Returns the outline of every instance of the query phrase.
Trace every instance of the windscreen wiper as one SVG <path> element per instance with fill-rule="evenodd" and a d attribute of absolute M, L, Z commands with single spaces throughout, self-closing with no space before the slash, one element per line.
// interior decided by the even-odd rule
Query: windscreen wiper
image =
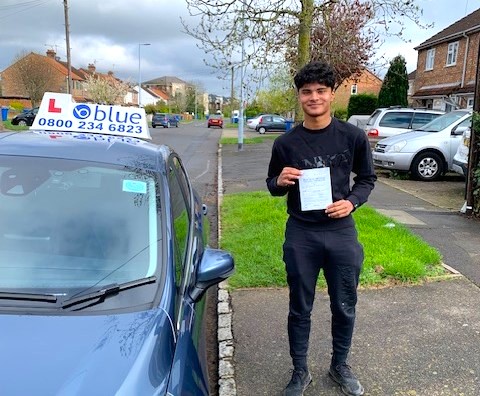
<path fill-rule="evenodd" d="M 104 286 L 97 290 L 75 295 L 74 297 L 64 300 L 61 305 L 61 309 L 65 309 L 77 306 L 76 310 L 81 309 L 104 302 L 107 297 L 113 296 L 123 291 L 148 284 L 156 282 L 156 276 L 150 276 L 150 277 L 138 279 L 133 281 L 127 282 L 120 284 L 112 284 Z M 84 303 L 88 303 L 85 305 L 80 305 Z"/>
<path fill-rule="evenodd" d="M 53 303 L 57 302 L 57 296 L 50 294 L 33 293 L 15 292 L 0 292 L 0 300 L 10 300 L 31 301 L 46 302 Z"/>

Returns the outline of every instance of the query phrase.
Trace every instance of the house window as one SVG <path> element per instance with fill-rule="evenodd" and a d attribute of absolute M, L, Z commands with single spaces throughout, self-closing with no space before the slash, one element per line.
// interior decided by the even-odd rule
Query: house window
<path fill-rule="evenodd" d="M 355 95 L 357 94 L 357 90 L 358 90 L 357 84 L 352 84 L 351 89 L 351 95 Z"/>
<path fill-rule="evenodd" d="M 447 59 L 446 66 L 451 66 L 456 64 L 457 57 L 458 51 L 458 41 L 456 42 L 450 43 L 448 46 Z"/>
<path fill-rule="evenodd" d="M 474 104 L 474 98 L 468 98 L 467 101 L 467 108 L 469 109 L 473 108 Z"/>
<path fill-rule="evenodd" d="M 434 65 L 435 51 L 434 47 L 433 49 L 429 49 L 427 52 L 426 59 L 426 63 L 425 70 L 432 70 Z"/>

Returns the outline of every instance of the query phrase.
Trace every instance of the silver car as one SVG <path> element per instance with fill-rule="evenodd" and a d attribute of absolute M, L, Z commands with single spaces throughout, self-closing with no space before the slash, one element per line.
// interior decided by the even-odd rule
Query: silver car
<path fill-rule="evenodd" d="M 470 127 L 472 114 L 471 110 L 457 110 L 445 114 L 435 119 L 429 123 L 413 131 L 404 133 L 381 140 L 376 144 L 373 153 L 374 165 L 389 170 L 410 171 L 413 177 L 419 180 L 426 181 L 436 180 L 446 172 L 452 170 L 453 158 L 462 139 L 463 132 Z"/>

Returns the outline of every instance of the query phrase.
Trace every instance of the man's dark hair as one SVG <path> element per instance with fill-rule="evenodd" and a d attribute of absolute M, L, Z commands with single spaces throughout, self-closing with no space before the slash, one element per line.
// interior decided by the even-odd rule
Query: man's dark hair
<path fill-rule="evenodd" d="M 307 84 L 314 83 L 324 84 L 325 85 L 333 90 L 335 85 L 335 72 L 332 66 L 324 62 L 318 61 L 312 61 L 306 65 L 298 71 L 294 78 L 294 82 L 297 89 L 298 90 Z"/>

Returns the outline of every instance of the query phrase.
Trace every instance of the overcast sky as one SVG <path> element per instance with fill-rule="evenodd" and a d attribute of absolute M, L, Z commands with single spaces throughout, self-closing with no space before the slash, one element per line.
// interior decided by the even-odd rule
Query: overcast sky
<path fill-rule="evenodd" d="M 208 93 L 229 96 L 230 82 L 218 79 L 213 69 L 205 65 L 203 61 L 205 54 L 197 48 L 195 40 L 183 32 L 180 17 L 189 18 L 184 0 L 68 0 L 69 8 L 70 40 L 72 66 L 85 68 L 91 63 L 95 64 L 99 72 L 113 71 L 118 77 L 137 82 L 139 77 L 139 43 L 149 43 L 149 46 L 141 46 L 141 80 L 145 81 L 166 75 L 178 77 L 186 81 L 199 81 Z M 43 54 L 49 49 L 54 49 L 62 60 L 66 61 L 65 26 L 63 0 L 0 0 L 0 71 L 9 66 L 17 55 L 25 51 L 32 51 Z M 427 30 L 421 30 L 411 22 L 405 36 L 412 43 L 405 43 L 397 39 L 390 39 L 379 49 L 389 60 L 400 53 L 406 58 L 408 73 L 416 69 L 416 52 L 413 48 L 446 27 L 480 7 L 480 0 L 416 0 L 424 10 L 423 19 L 426 23 L 434 22 L 435 26 Z M 382 77 L 386 70 L 376 70 Z"/>

